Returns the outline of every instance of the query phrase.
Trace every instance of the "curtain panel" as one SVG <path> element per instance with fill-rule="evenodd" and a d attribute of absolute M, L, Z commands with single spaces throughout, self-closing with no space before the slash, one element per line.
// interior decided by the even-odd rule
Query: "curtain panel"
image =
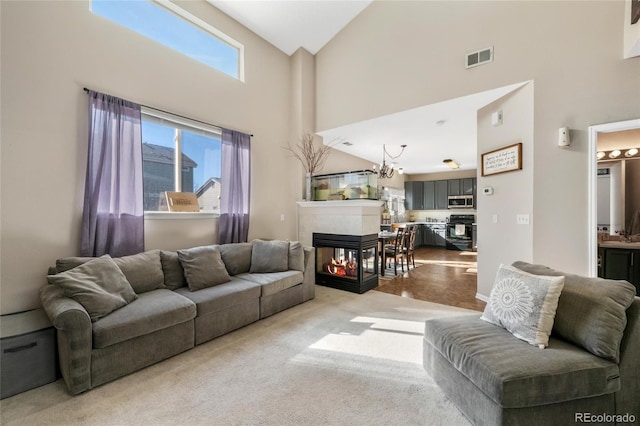
<path fill-rule="evenodd" d="M 222 185 L 219 227 L 219 244 L 242 242 L 246 242 L 248 238 L 250 202 L 250 135 L 222 128 L 221 167 L 221 177 Z"/>
<path fill-rule="evenodd" d="M 80 248 L 80 255 L 85 256 L 100 256 L 106 254 L 116 257 L 138 253 L 144 251 L 144 227 L 141 110 L 140 105 L 108 95 L 88 90 L 89 98 L 89 140 Z"/>

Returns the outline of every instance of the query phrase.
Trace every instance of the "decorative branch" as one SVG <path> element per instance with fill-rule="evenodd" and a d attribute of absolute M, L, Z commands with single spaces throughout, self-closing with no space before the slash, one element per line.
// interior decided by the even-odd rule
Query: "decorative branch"
<path fill-rule="evenodd" d="M 313 176 L 315 172 L 320 170 L 324 165 L 330 153 L 331 147 L 323 144 L 316 147 L 314 143 L 314 136 L 308 133 L 303 135 L 302 139 L 296 144 L 292 146 L 291 143 L 287 143 L 287 146 L 282 148 L 292 153 L 292 155 L 300 161 L 306 172 Z"/>

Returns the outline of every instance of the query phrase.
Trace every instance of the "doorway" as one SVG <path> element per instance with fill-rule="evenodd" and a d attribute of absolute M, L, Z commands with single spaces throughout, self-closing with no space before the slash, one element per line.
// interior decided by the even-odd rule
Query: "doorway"
<path fill-rule="evenodd" d="M 597 175 L 598 171 L 597 158 L 598 134 L 637 129 L 640 129 L 640 119 L 634 119 L 625 121 L 589 126 L 589 137 L 588 198 L 589 209 L 588 214 L 588 251 L 589 255 L 588 264 L 590 277 L 597 277 L 598 257 L 597 226 Z"/>

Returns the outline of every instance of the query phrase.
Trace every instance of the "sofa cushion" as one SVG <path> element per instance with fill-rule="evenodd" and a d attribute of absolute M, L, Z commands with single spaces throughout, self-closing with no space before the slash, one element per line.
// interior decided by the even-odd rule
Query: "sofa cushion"
<path fill-rule="evenodd" d="M 252 243 L 252 251 L 250 273 L 259 273 L 280 272 L 288 270 L 289 266 L 289 241 L 272 241 L 254 240 Z"/>
<path fill-rule="evenodd" d="M 174 251 L 161 250 L 160 255 L 162 267 L 164 275 L 164 284 L 167 289 L 174 290 L 187 285 L 183 269 L 178 256 L 178 253 Z"/>
<path fill-rule="evenodd" d="M 261 296 L 263 297 L 274 294 L 286 289 L 302 283 L 304 278 L 302 272 L 291 270 L 287 271 L 270 273 L 247 273 L 238 275 L 237 278 L 250 281 L 260 285 L 261 287 Z"/>
<path fill-rule="evenodd" d="M 629 282 L 598 278 L 590 278 L 558 271 L 542 265 L 536 265 L 518 261 L 513 263 L 514 267 L 533 274 L 552 276 L 565 275 L 565 284 L 559 300 L 553 331 L 564 339 L 579 345 L 595 355 L 618 362 L 620 354 L 620 345 L 627 322 L 626 310 L 631 304 L 635 295 L 635 287 Z"/>
<path fill-rule="evenodd" d="M 219 246 L 222 259 L 229 274 L 233 276 L 242 273 L 249 272 L 251 265 L 252 247 L 252 243 L 232 243 L 230 244 L 224 244 Z"/>
<path fill-rule="evenodd" d="M 178 256 L 184 271 L 187 284 L 190 291 L 195 291 L 224 283 L 230 281 L 231 279 L 222 260 L 218 246 L 214 245 L 210 246 L 203 246 L 182 250 L 178 250 Z"/>
<path fill-rule="evenodd" d="M 75 300 L 85 308 L 92 321 L 96 321 L 105 316 L 135 300 L 137 296 L 121 270 L 109 255 L 105 255 L 86 262 L 70 270 L 53 275 L 47 275 L 48 282 L 62 288 L 66 296 Z"/>
<path fill-rule="evenodd" d="M 559 297 L 564 283 L 564 276 L 552 277 L 530 274 L 516 268 L 500 264 L 489 299 L 481 319 L 506 329 L 516 337 L 540 348 L 546 348 L 551 333 Z"/>
<path fill-rule="evenodd" d="M 298 241 L 292 241 L 289 245 L 289 250 L 288 269 L 297 271 L 304 272 L 304 250 L 302 244 Z"/>
<path fill-rule="evenodd" d="M 258 299 L 260 296 L 260 286 L 256 283 L 232 277 L 230 281 L 219 285 L 194 292 L 189 291 L 187 288 L 181 288 L 176 290 L 177 293 L 193 301 L 197 306 L 197 312 L 198 316 L 206 315 L 213 312 L 217 312 L 243 303 L 252 299 Z"/>
<path fill-rule="evenodd" d="M 164 277 L 159 250 L 153 250 L 145 252 L 113 259 L 117 266 L 121 269 L 134 291 L 138 294 L 160 288 L 164 288 Z M 68 257 L 56 260 L 56 271 L 63 272 L 72 269 L 96 257 Z"/>
<path fill-rule="evenodd" d="M 102 348 L 182 323 L 194 319 L 196 315 L 196 307 L 193 302 L 167 289 L 160 289 L 146 292 L 138 296 L 137 300 L 101 319 L 93 324 L 93 348 Z"/>
<path fill-rule="evenodd" d="M 431 345 L 460 372 L 496 403 L 505 408 L 529 407 L 566 401 L 611 393 L 620 390 L 619 368 L 615 363 L 596 356 L 568 342 L 552 337 L 547 348 L 542 351 L 514 337 L 507 331 L 479 319 L 477 314 L 426 320 L 424 342 Z"/>

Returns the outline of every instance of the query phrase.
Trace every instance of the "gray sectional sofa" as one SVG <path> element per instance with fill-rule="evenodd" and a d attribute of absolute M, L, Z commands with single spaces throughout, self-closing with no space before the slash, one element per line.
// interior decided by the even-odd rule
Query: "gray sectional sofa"
<path fill-rule="evenodd" d="M 635 288 L 628 282 L 582 277 L 523 262 L 515 262 L 512 266 L 529 274 L 551 277 L 564 276 L 564 286 L 558 299 L 552 331 L 546 348 L 542 349 L 517 338 L 506 329 L 483 320 L 477 314 L 426 320 L 423 345 L 423 364 L 426 371 L 474 425 L 563 425 L 579 423 L 614 424 L 633 424 L 640 421 L 640 298 L 635 295 Z"/>
<path fill-rule="evenodd" d="M 58 259 L 47 277 L 49 284 L 40 289 L 43 307 L 56 329 L 61 372 L 71 394 L 78 394 L 182 352 L 236 329 L 313 298 L 315 294 L 314 248 L 300 246 L 300 242 L 254 240 L 250 243 L 216 245 L 176 251 L 155 250 L 119 258 L 81 258 L 77 257 Z"/>

